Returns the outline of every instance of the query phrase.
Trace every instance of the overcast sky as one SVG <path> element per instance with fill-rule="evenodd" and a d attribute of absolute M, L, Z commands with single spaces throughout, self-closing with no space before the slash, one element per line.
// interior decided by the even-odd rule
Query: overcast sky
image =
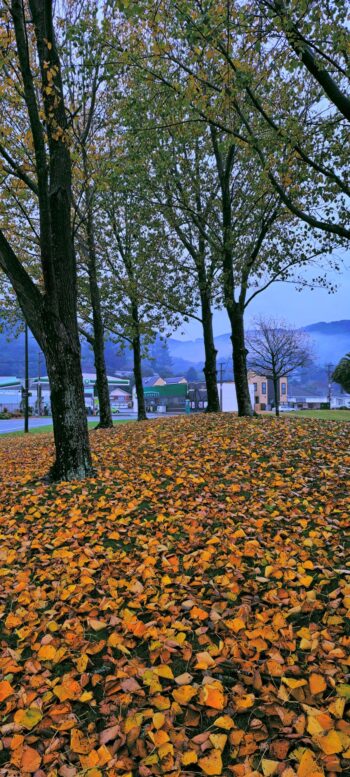
<path fill-rule="evenodd" d="M 325 289 L 305 289 L 299 293 L 291 283 L 277 283 L 256 297 L 246 310 L 246 329 L 250 326 L 253 318 L 260 314 L 282 318 L 288 322 L 299 327 L 322 321 L 330 322 L 345 319 L 350 320 L 350 258 L 347 267 L 342 273 L 332 277 L 339 287 L 335 294 L 329 294 Z M 194 320 L 188 324 L 184 324 L 173 336 L 178 339 L 193 339 L 203 336 L 200 323 Z M 229 332 L 229 326 L 226 311 L 216 311 L 214 315 L 214 332 L 216 336 Z"/>

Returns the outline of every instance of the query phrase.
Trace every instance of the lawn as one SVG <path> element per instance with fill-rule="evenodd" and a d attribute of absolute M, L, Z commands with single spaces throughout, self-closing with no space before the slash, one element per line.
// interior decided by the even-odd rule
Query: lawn
<path fill-rule="evenodd" d="M 314 410 L 306 410 L 296 411 L 290 414 L 286 414 L 289 418 L 292 414 L 297 417 L 310 418 L 314 418 L 322 420 L 350 421 L 350 410 Z"/>
<path fill-rule="evenodd" d="M 350 773 L 349 664 L 350 561 L 345 546 L 350 504 L 350 465 L 348 425 L 311 419 L 238 419 L 228 413 L 221 417 L 203 416 L 156 419 L 145 424 L 123 423 L 110 432 L 96 431 L 91 436 L 96 474 L 89 482 L 46 486 L 41 479 L 52 455 L 52 437 L 0 438 L 1 623 L 0 692 L 1 732 L 0 776 L 33 774 L 37 777 L 137 777 L 194 775 L 318 777 Z"/>
<path fill-rule="evenodd" d="M 43 426 L 30 428 L 28 433 L 32 435 L 33 434 L 45 434 L 49 433 L 53 431 L 53 425 L 49 423 L 50 424 L 44 424 Z M 14 432 L 8 432 L 2 433 L 8 436 L 24 436 L 25 433 L 22 431 L 16 431 Z M 118 419 L 113 419 L 113 425 L 130 422 L 128 419 Z M 88 421 L 88 427 L 90 430 L 95 428 L 98 423 L 98 419 L 95 421 Z"/>

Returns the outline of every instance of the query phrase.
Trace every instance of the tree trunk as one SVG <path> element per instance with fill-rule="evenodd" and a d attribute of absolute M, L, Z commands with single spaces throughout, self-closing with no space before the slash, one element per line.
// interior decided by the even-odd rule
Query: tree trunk
<path fill-rule="evenodd" d="M 105 356 L 104 327 L 102 314 L 100 289 L 98 284 L 94 221 L 93 214 L 93 192 L 90 188 L 87 151 L 84 144 L 82 150 L 85 184 L 86 222 L 88 257 L 88 273 L 91 305 L 92 309 L 94 337 L 93 341 L 94 359 L 96 374 L 96 383 L 99 405 L 100 418 L 99 423 L 96 428 L 112 428 L 113 424 L 108 386 Z"/>
<path fill-rule="evenodd" d="M 89 445 L 80 357 L 80 347 L 78 335 L 74 339 L 63 330 L 62 324 L 50 316 L 51 321 L 46 330 L 46 343 L 45 354 L 51 391 L 51 404 L 56 452 L 56 460 L 50 472 L 51 480 L 72 480 L 81 479 L 93 474 Z"/>
<path fill-rule="evenodd" d="M 50 383 L 56 459 L 51 471 L 52 478 L 59 480 L 81 479 L 92 474 L 80 358 L 80 347 L 77 324 L 77 278 L 71 226 L 71 159 L 66 135 L 67 123 L 59 57 L 53 28 L 52 3 L 29 0 L 29 6 L 34 26 L 35 45 L 40 66 L 41 84 L 37 83 L 37 74 L 35 69 L 35 79 L 31 68 L 23 1 L 12 0 L 11 9 L 23 89 L 23 97 L 28 114 L 34 154 L 36 181 L 31 188 L 38 196 L 40 231 L 40 246 L 43 292 L 30 276 L 0 230 L 0 263 L 12 283 L 25 318 L 45 355 Z M 39 107 L 41 99 L 47 120 L 45 130 Z"/>
<path fill-rule="evenodd" d="M 217 373 L 216 360 L 217 352 L 214 341 L 212 321 L 212 312 L 209 298 L 206 291 L 201 291 L 201 305 L 205 358 L 204 372 L 207 392 L 207 405 L 206 412 L 220 412 L 220 405 L 217 384 Z"/>
<path fill-rule="evenodd" d="M 229 306 L 228 311 L 231 327 L 231 339 L 233 351 L 233 368 L 238 408 L 238 415 L 252 417 L 254 413 L 251 402 L 248 380 L 247 367 L 247 350 L 245 345 L 244 318 L 243 312 L 237 302 Z"/>
<path fill-rule="evenodd" d="M 280 416 L 279 405 L 279 397 L 278 382 L 278 378 L 274 377 L 273 378 L 274 397 L 275 405 L 275 412 L 276 416 Z"/>
<path fill-rule="evenodd" d="M 134 332 L 133 333 L 132 343 L 134 363 L 134 372 L 135 386 L 138 405 L 138 420 L 140 421 L 147 420 L 143 387 L 142 379 L 141 360 L 141 342 L 140 333 L 138 308 L 137 304 L 133 302 L 131 308 Z"/>
<path fill-rule="evenodd" d="M 91 260 L 90 255 L 89 268 L 89 279 L 90 295 L 93 318 L 93 327 L 94 333 L 93 342 L 94 360 L 96 372 L 96 385 L 99 404 L 100 420 L 96 428 L 112 428 L 113 424 L 108 385 L 105 357 L 104 327 L 102 318 L 100 292 L 98 285 L 96 271 L 96 262 Z"/>

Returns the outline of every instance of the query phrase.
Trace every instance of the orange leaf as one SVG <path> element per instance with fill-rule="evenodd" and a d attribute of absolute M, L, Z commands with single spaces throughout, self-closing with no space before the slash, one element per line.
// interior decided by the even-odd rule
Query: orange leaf
<path fill-rule="evenodd" d="M 227 715 L 223 715 L 225 716 L 221 716 L 215 720 L 215 726 L 216 726 L 225 730 L 229 730 L 235 727 L 235 725 L 231 717 Z"/>
<path fill-rule="evenodd" d="M 311 673 L 309 679 L 309 683 L 311 694 L 315 695 L 322 692 L 327 688 L 327 684 L 323 676 L 319 674 L 315 673 Z"/>
<path fill-rule="evenodd" d="M 89 754 L 93 747 L 88 738 L 84 736 L 83 732 L 76 728 L 72 728 L 71 733 L 70 746 L 73 752 L 86 755 Z"/>
<path fill-rule="evenodd" d="M 192 750 L 193 751 L 186 751 L 182 756 L 181 761 L 183 765 L 187 765 L 195 763 L 197 763 L 198 758 L 196 752 Z"/>
<path fill-rule="evenodd" d="M 242 696 L 235 699 L 235 703 L 238 710 L 241 710 L 249 708 L 253 706 L 255 699 L 255 695 L 251 693 L 250 694 L 246 694 Z"/>
<path fill-rule="evenodd" d="M 39 753 L 33 748 L 28 746 L 24 746 L 21 760 L 21 764 L 23 772 L 32 773 L 36 772 L 39 768 L 41 763 L 41 757 Z"/>
<path fill-rule="evenodd" d="M 204 685 L 201 689 L 199 699 L 200 703 L 206 706 L 221 710 L 224 708 L 224 702 L 225 704 L 223 689 L 221 683 L 218 681 L 214 681 L 213 683 Z"/>
<path fill-rule="evenodd" d="M 7 680 L 4 680 L 0 682 L 0 702 L 4 701 L 7 698 L 15 693 L 15 691 Z"/>
<path fill-rule="evenodd" d="M 196 657 L 197 660 L 195 666 L 196 669 L 206 669 L 210 667 L 211 666 L 215 665 L 215 662 L 211 655 L 206 651 L 197 654 Z"/>
<path fill-rule="evenodd" d="M 206 620 L 208 617 L 208 612 L 207 612 L 201 608 L 195 606 L 190 610 L 190 614 L 193 619 L 198 620 Z"/>
<path fill-rule="evenodd" d="M 173 690 L 172 694 L 175 700 L 180 704 L 185 704 L 189 702 L 197 693 L 197 689 L 190 685 L 184 685 Z"/>
<path fill-rule="evenodd" d="M 199 759 L 198 763 L 203 772 L 208 775 L 221 775 L 223 766 L 222 761 L 221 754 L 218 749 L 212 749 L 208 755 L 200 759 Z"/>
<path fill-rule="evenodd" d="M 82 693 L 82 689 L 78 682 L 71 677 L 66 675 L 63 679 L 62 683 L 55 686 L 53 690 L 55 694 L 60 700 L 60 701 L 64 701 L 68 699 L 75 700 L 79 699 Z"/>
<path fill-rule="evenodd" d="M 321 749 L 325 754 L 329 755 L 342 752 L 343 748 L 341 740 L 339 735 L 337 731 L 332 730 L 325 736 L 319 736 L 315 737 L 315 740 Z"/>
<path fill-rule="evenodd" d="M 51 661 L 55 658 L 56 652 L 56 650 L 54 646 L 50 644 L 46 645 L 42 645 L 39 650 L 38 653 L 38 659 L 40 660 Z"/>

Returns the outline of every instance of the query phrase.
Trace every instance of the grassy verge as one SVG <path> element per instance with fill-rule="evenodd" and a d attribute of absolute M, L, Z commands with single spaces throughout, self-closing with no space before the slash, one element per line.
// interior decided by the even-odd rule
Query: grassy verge
<path fill-rule="evenodd" d="M 285 413 L 280 415 L 284 416 L 300 418 L 310 418 L 322 420 L 350 421 L 350 410 L 315 410 L 312 409 L 308 410 L 302 410 L 293 412 L 289 414 Z"/>
<path fill-rule="evenodd" d="M 46 434 L 53 432 L 53 424 L 48 424 L 38 427 L 31 428 L 29 431 L 29 435 Z M 25 436 L 23 431 L 16 431 L 14 432 L 4 432 L 2 436 Z M 121 423 L 126 423 L 135 419 L 113 419 L 113 425 L 117 425 Z M 88 421 L 88 427 L 90 430 L 95 428 L 98 424 L 98 420 L 94 421 Z"/>

